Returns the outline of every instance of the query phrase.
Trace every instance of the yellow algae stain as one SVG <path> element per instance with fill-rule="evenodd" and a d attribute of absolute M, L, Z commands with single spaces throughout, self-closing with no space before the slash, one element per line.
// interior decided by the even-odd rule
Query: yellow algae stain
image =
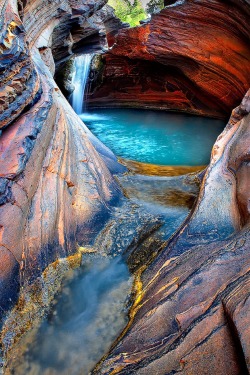
<path fill-rule="evenodd" d="M 13 20 L 8 26 L 7 30 L 7 34 L 3 40 L 3 45 L 7 48 L 11 48 L 13 39 L 15 39 L 16 35 L 14 34 L 13 33 L 13 32 L 17 25 Z"/>
<path fill-rule="evenodd" d="M 205 169 L 207 165 L 195 166 L 163 166 L 154 164 L 139 162 L 132 160 L 125 159 L 121 158 L 118 158 L 119 162 L 125 166 L 133 173 L 145 175 L 158 176 L 177 176 L 184 175 L 192 173 L 197 173 Z"/>
<path fill-rule="evenodd" d="M 109 354 L 112 350 L 117 344 L 125 335 L 131 326 L 134 320 L 134 318 L 137 312 L 141 307 L 142 306 L 141 302 L 144 295 L 143 285 L 141 280 L 141 276 L 147 267 L 148 266 L 144 265 L 135 273 L 131 294 L 134 298 L 133 297 L 134 300 L 132 305 L 129 311 L 129 321 L 127 325 L 119 336 L 112 345 L 108 353 L 102 358 L 100 362 L 96 365 L 95 370 L 98 370 L 102 364 L 107 358 Z M 122 370 L 124 366 L 122 365 L 114 369 L 110 374 L 110 375 L 114 375 L 118 373 Z M 126 353 L 123 353 L 123 356 L 126 357 Z"/>
<path fill-rule="evenodd" d="M 82 255 L 80 252 L 77 252 L 77 253 L 68 257 L 67 256 L 67 261 L 69 265 L 72 269 L 80 267 L 81 263 Z"/>
<path fill-rule="evenodd" d="M 145 288 L 146 289 L 148 289 L 161 274 L 163 269 L 167 267 L 174 261 L 178 258 L 177 257 L 173 257 L 173 258 L 168 259 L 161 267 L 157 273 L 155 275 L 150 281 Z"/>
<path fill-rule="evenodd" d="M 170 287 L 174 285 L 176 285 L 176 289 L 177 288 L 179 287 L 178 280 L 179 282 L 179 277 L 175 277 L 175 278 L 170 281 L 170 282 L 166 284 L 161 288 L 159 289 L 155 295 L 156 295 L 164 291 Z"/>
<path fill-rule="evenodd" d="M 4 358 L 7 359 L 14 355 L 19 355 L 19 353 L 26 348 L 19 348 L 18 343 L 23 336 L 31 329 L 37 330 L 44 316 L 53 302 L 56 293 L 60 290 L 63 279 L 68 276 L 70 277 L 70 271 L 79 267 L 80 267 L 82 258 L 83 248 L 78 248 L 76 253 L 66 258 L 61 258 L 52 263 L 42 272 L 41 276 L 36 279 L 32 285 L 24 285 L 21 289 L 18 301 L 14 308 L 10 312 L 7 317 L 1 333 L 1 343 L 3 347 Z"/>
<path fill-rule="evenodd" d="M 119 373 L 123 368 L 125 366 L 120 366 L 115 369 L 111 371 L 113 372 L 110 373 L 110 375 L 115 375 Z"/>
<path fill-rule="evenodd" d="M 11 21 L 9 25 L 10 32 L 11 31 L 13 31 L 18 25 L 15 21 Z"/>
<path fill-rule="evenodd" d="M 86 254 L 91 253 L 96 253 L 97 251 L 98 250 L 92 247 L 81 247 L 81 245 L 78 249 L 78 250 L 81 254 L 84 253 Z"/>
<path fill-rule="evenodd" d="M 90 254 L 98 252 L 96 251 L 98 250 L 92 247 L 86 247 L 78 246 L 77 251 L 76 253 L 66 258 L 69 264 L 70 268 L 72 268 L 72 269 L 80 267 L 82 259 L 82 255 L 85 254 Z"/>

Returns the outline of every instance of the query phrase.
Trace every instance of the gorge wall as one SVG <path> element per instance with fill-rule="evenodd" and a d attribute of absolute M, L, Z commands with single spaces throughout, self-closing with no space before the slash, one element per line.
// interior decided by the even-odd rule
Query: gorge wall
<path fill-rule="evenodd" d="M 91 243 L 109 215 L 111 205 L 120 195 L 119 189 L 102 158 L 89 139 L 86 128 L 61 93 L 53 79 L 56 64 L 69 57 L 81 38 L 84 40 L 94 34 L 102 34 L 105 27 L 99 12 L 108 18 L 104 7 L 106 1 L 23 1 L 5 0 L 0 3 L 1 22 L 0 27 L 0 72 L 1 76 L 0 99 L 0 202 L 0 295 L 1 318 L 16 301 L 20 288 L 36 279 L 49 264 L 59 258 L 65 257 L 76 252 L 79 246 L 85 246 Z M 103 147 L 104 157 L 109 165 L 116 169 L 116 160 L 113 154 Z M 92 26 L 86 32 L 88 22 Z"/>
<path fill-rule="evenodd" d="M 238 105 L 250 85 L 249 14 L 249 1 L 234 1 L 226 2 L 217 0 L 207 1 L 192 0 L 190 1 L 177 1 L 173 4 L 168 6 L 159 13 L 152 15 L 152 19 L 145 24 L 135 28 L 119 30 L 114 47 L 103 56 L 104 66 L 96 83 L 92 84 L 88 102 L 92 107 L 111 107 L 115 106 L 145 108 L 169 109 L 203 115 L 229 118 L 232 109 Z"/>
<path fill-rule="evenodd" d="M 0 3 L 0 130 L 0 296 L 1 318 L 16 303 L 21 288 L 33 283 L 52 262 L 75 253 L 79 248 L 91 245 L 104 226 L 121 192 L 111 172 L 119 171 L 120 167 L 114 155 L 90 135 L 88 131 L 70 106 L 54 81 L 53 76 L 74 53 L 102 48 L 106 44 L 105 33 L 113 40 L 117 29 L 125 26 L 115 19 L 105 1 L 45 0 L 5 0 Z M 151 264 L 145 265 L 137 271 L 129 324 L 104 360 L 100 363 L 94 372 L 105 374 L 193 374 L 214 374 L 241 375 L 249 372 L 249 200 L 250 92 L 234 111 L 226 128 L 214 146 L 210 165 L 205 172 L 199 196 L 191 214 Z M 93 106 L 125 106 L 169 109 L 224 118 L 241 100 L 249 88 L 250 80 L 249 17 L 250 5 L 248 0 L 222 1 L 206 1 L 192 0 L 178 2 L 152 17 L 152 21 L 137 28 L 120 30 L 113 48 L 104 54 L 102 76 L 93 85 L 88 102 Z"/>

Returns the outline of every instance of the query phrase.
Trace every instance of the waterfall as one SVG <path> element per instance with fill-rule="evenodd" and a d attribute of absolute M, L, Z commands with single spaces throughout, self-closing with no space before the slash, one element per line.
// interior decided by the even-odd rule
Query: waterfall
<path fill-rule="evenodd" d="M 84 97 L 87 80 L 89 75 L 91 61 L 93 55 L 91 54 L 84 54 L 86 55 L 77 56 L 75 59 L 75 71 L 73 75 L 72 83 L 74 84 L 75 88 L 75 89 L 72 96 L 72 106 L 75 111 L 77 114 L 81 114 L 84 106 Z"/>

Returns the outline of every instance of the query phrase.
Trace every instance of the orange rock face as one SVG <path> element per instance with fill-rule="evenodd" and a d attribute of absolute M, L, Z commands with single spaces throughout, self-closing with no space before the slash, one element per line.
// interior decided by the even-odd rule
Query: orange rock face
<path fill-rule="evenodd" d="M 126 107 L 137 107 L 176 110 L 205 115 L 222 117 L 229 116 L 233 108 L 239 104 L 250 84 L 250 54 L 249 41 L 250 37 L 249 22 L 249 6 L 246 1 L 232 1 L 228 3 L 216 0 L 208 1 L 196 1 L 192 0 L 179 2 L 164 9 L 158 14 L 153 15 L 151 21 L 139 27 L 121 30 L 112 49 L 104 55 L 105 68 L 102 77 L 102 84 L 98 78 L 98 86 L 93 85 L 89 101 L 90 105 L 94 107 L 102 106 L 109 107 L 119 106 Z"/>
<path fill-rule="evenodd" d="M 249 258 L 250 254 L 249 245 L 250 238 L 249 225 L 249 187 L 250 99 L 248 92 L 240 107 L 235 110 L 225 130 L 218 139 L 213 149 L 211 163 L 205 175 L 199 197 L 191 216 L 178 232 L 170 241 L 168 245 L 147 268 L 143 267 L 138 273 L 135 288 L 135 300 L 130 312 L 130 322 L 118 341 L 108 356 L 95 370 L 95 374 L 156 374 L 161 375 L 178 373 L 183 374 L 220 374 L 235 375 L 248 374 L 250 368 L 249 349 L 250 345 L 249 324 L 250 315 L 249 304 L 250 295 Z"/>

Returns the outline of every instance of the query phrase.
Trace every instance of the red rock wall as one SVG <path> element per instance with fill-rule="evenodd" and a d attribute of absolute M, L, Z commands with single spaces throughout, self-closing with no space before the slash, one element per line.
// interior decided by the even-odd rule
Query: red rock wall
<path fill-rule="evenodd" d="M 177 2 L 154 15 L 149 23 L 132 29 L 124 29 L 119 32 L 114 47 L 103 56 L 105 67 L 102 79 L 102 84 L 97 87 L 92 86 L 92 92 L 89 98 L 89 104 L 94 107 L 128 107 L 157 108 L 183 111 L 198 114 L 221 117 L 229 116 L 233 108 L 238 105 L 250 85 L 250 49 L 249 4 L 245 1 L 233 1 L 227 2 L 215 0 L 203 1 L 192 0 Z"/>

